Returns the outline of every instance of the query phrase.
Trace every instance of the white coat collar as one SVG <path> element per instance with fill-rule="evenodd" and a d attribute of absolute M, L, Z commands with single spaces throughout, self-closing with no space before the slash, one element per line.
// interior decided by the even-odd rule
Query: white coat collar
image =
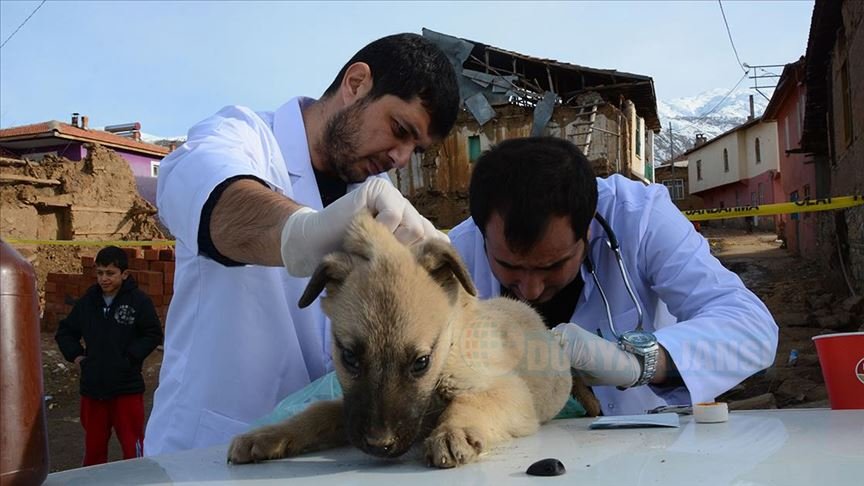
<path fill-rule="evenodd" d="M 301 105 L 315 101 L 309 98 L 297 97 L 287 102 L 274 112 L 273 131 L 283 156 L 286 168 L 291 178 L 295 201 L 320 211 L 323 207 L 312 166 L 310 151 L 301 110 Z"/>

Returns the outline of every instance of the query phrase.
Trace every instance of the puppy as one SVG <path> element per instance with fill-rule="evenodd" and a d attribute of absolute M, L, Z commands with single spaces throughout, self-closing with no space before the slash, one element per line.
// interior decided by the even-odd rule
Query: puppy
<path fill-rule="evenodd" d="M 321 307 L 332 322 L 334 368 L 344 392 L 344 399 L 314 403 L 305 411 L 279 424 L 266 426 L 236 437 L 229 446 L 228 461 L 238 464 L 288 457 L 350 443 L 375 457 L 398 457 L 422 439 L 428 464 L 444 469 L 472 462 L 483 452 L 512 438 L 531 434 L 561 411 L 571 391 L 570 367 L 561 347 L 531 307 L 510 299 L 477 300 L 474 285 L 453 246 L 435 240 L 409 250 L 366 212 L 355 219 L 344 243 L 344 251 L 327 256 L 312 276 L 299 305 L 305 308 L 326 288 Z"/>

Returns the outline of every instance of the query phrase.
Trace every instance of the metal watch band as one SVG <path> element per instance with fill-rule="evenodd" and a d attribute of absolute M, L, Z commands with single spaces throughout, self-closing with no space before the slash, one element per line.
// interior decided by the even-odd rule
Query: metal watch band
<path fill-rule="evenodd" d="M 640 386 L 648 384 L 655 375 L 656 371 L 659 352 L 659 346 L 644 354 L 636 355 L 641 357 L 642 367 L 642 372 L 640 378 L 633 386 Z"/>

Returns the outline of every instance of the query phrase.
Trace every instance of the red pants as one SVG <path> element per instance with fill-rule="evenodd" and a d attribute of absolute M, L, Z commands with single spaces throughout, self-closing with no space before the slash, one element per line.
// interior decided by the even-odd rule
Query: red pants
<path fill-rule="evenodd" d="M 124 460 L 143 456 L 144 426 L 144 413 L 143 394 L 119 395 L 110 399 L 102 400 L 81 396 L 80 420 L 85 432 L 85 449 L 83 466 L 106 463 L 108 454 L 108 444 L 113 428 L 121 445 Z"/>

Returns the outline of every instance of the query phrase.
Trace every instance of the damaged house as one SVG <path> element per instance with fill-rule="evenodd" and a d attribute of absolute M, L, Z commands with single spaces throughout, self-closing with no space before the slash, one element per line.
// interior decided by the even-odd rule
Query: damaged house
<path fill-rule="evenodd" d="M 467 194 L 472 164 L 484 150 L 508 138 L 545 135 L 567 139 L 577 145 L 592 162 L 598 177 L 616 173 L 648 183 L 653 181 L 653 135 L 661 130 L 652 77 L 611 70 L 597 69 L 534 57 L 423 29 L 423 35 L 437 43 L 450 58 L 456 68 L 463 106 L 452 133 L 439 144 L 422 154 L 415 154 L 408 166 L 395 171 L 393 178 L 400 190 L 428 217 L 439 227 L 452 227 L 467 216 Z"/>
<path fill-rule="evenodd" d="M 140 141 L 139 123 L 119 125 L 114 132 L 90 128 L 86 116 L 80 117 L 75 113 L 71 124 L 57 121 L 0 129 L 0 235 L 4 238 L 31 240 L 91 240 L 156 239 L 165 237 L 155 218 L 156 209 L 148 200 L 142 188 L 150 188 L 154 197 L 159 164 L 172 148 Z"/>

